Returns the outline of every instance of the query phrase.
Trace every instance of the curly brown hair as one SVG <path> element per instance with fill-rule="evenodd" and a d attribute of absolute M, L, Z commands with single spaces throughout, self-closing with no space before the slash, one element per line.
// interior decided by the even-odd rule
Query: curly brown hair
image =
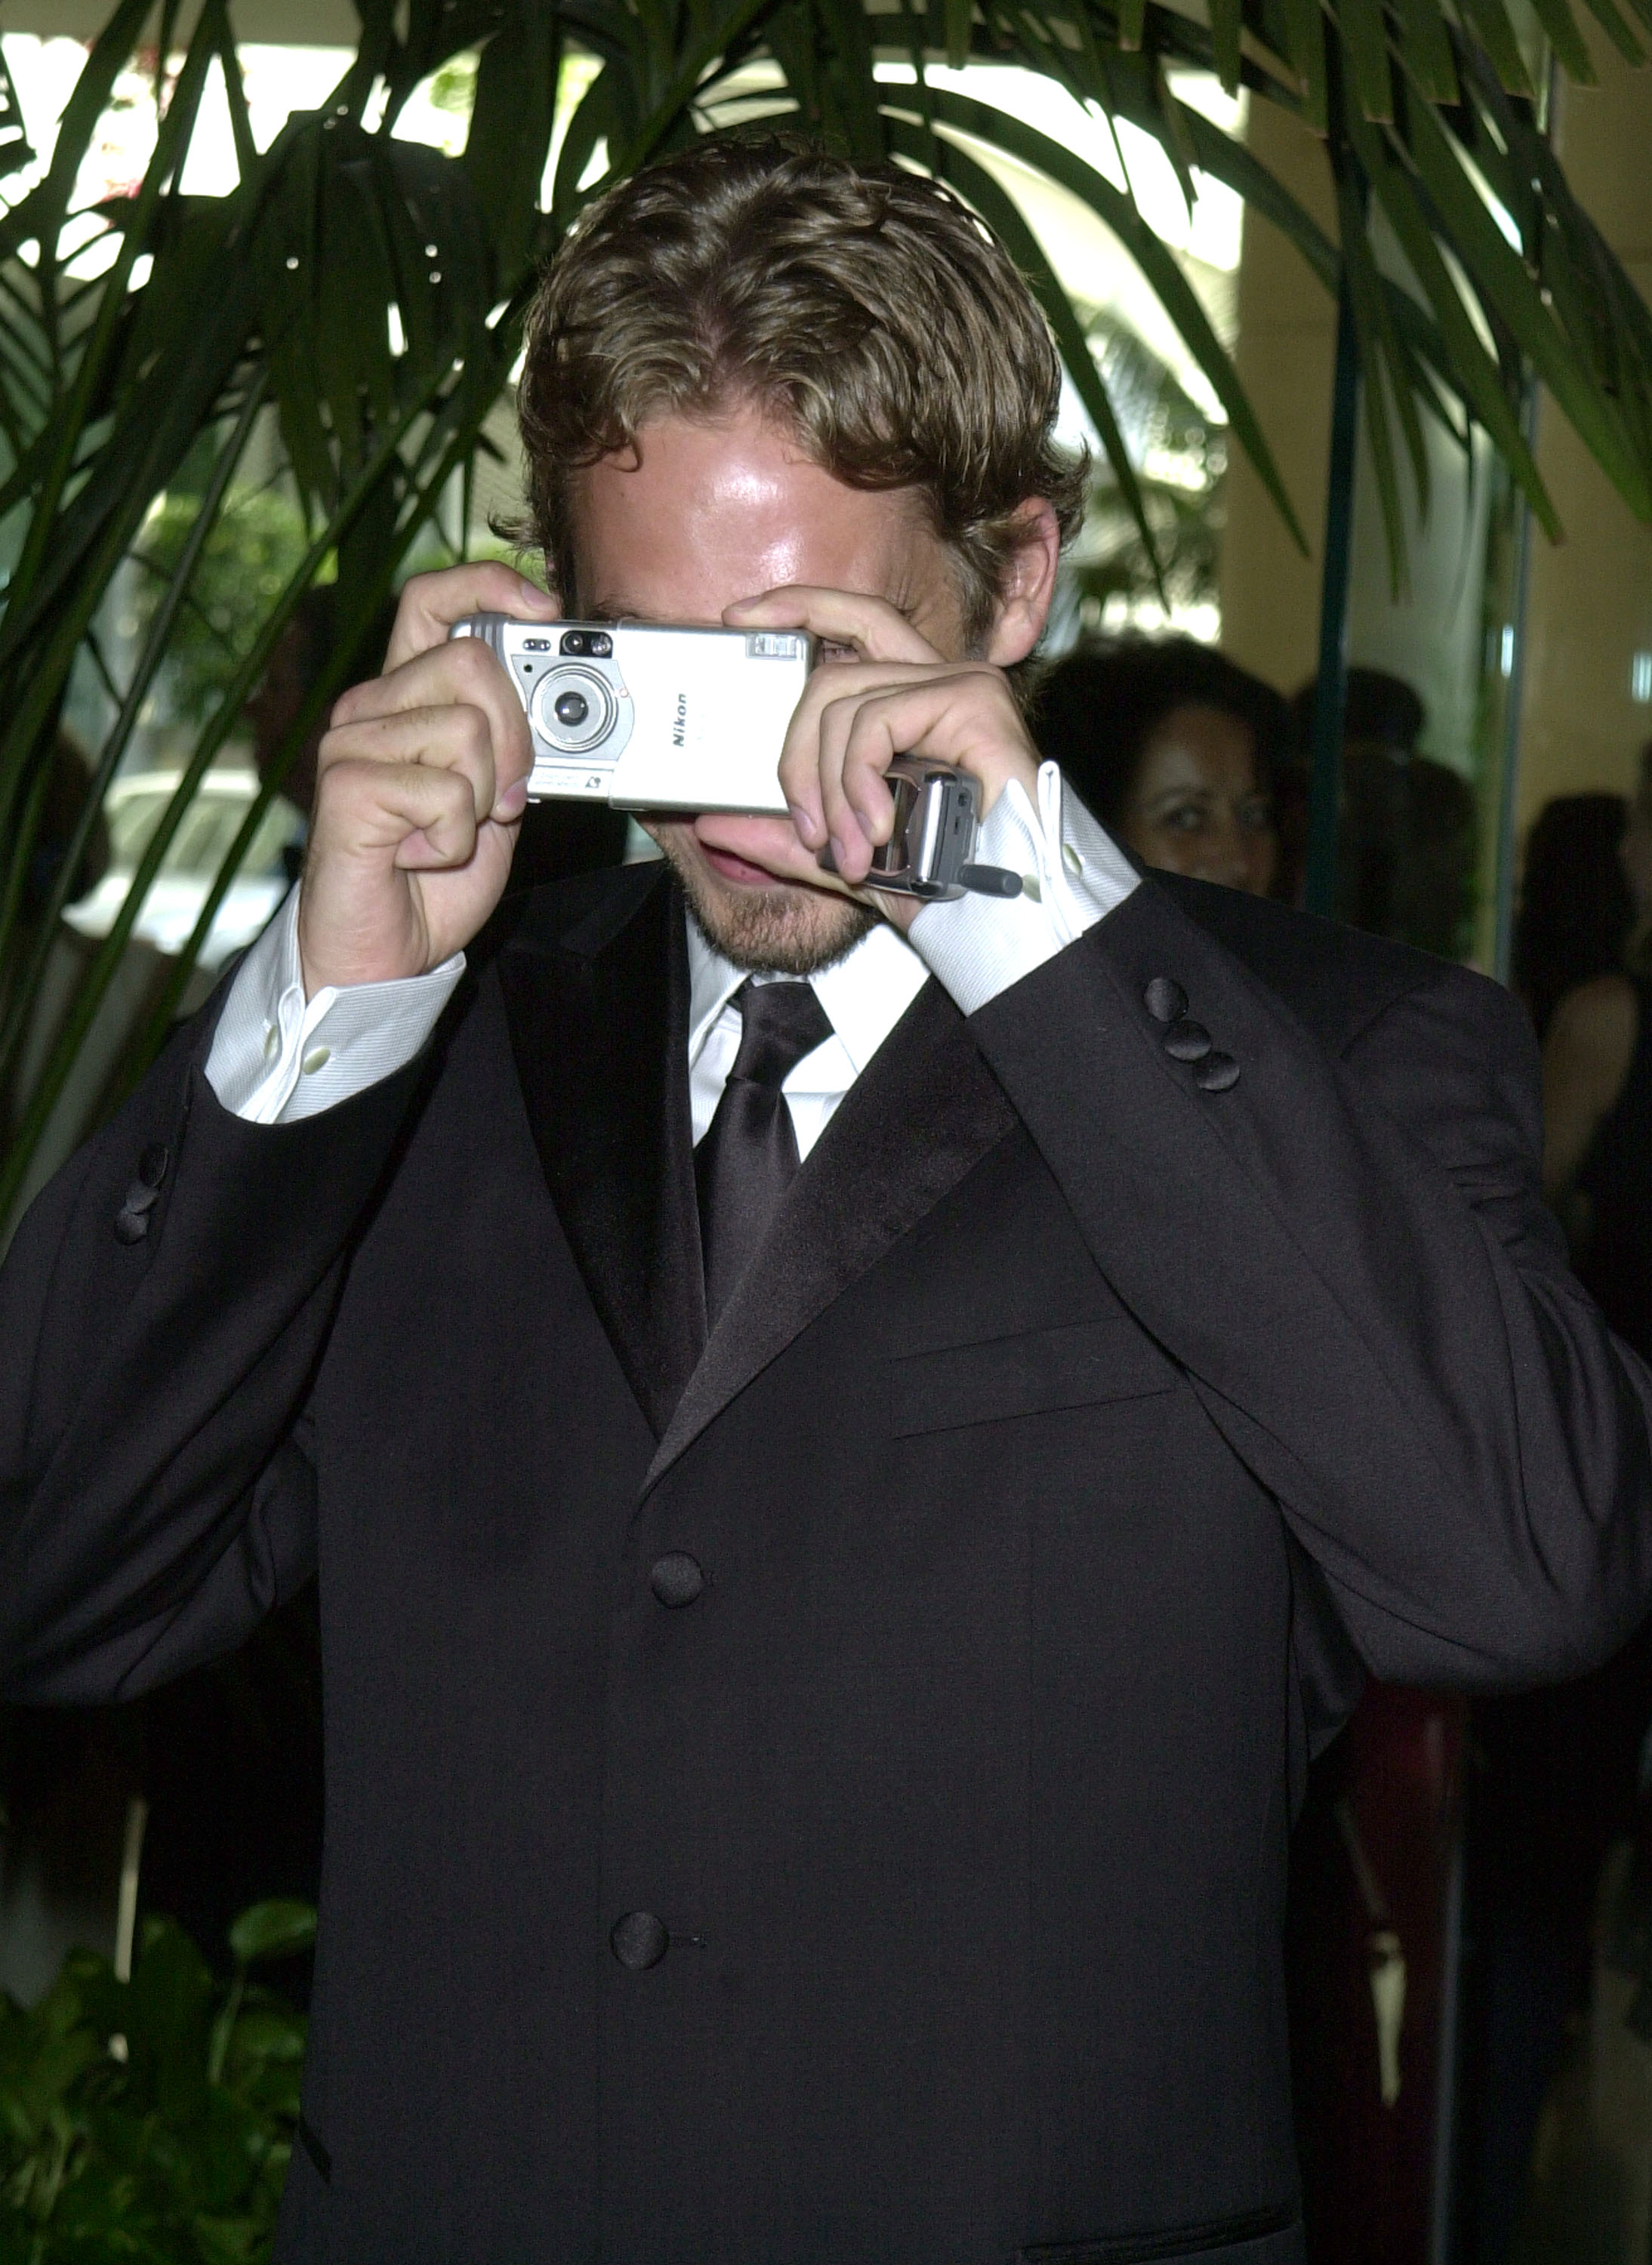
<path fill-rule="evenodd" d="M 797 142 L 706 138 L 612 188 L 586 213 L 548 270 L 529 317 L 518 410 L 527 456 L 531 538 L 543 546 L 551 585 L 576 603 L 571 543 L 571 473 L 633 445 L 644 424 L 663 415 L 710 415 L 737 401 L 755 402 L 783 421 L 822 469 L 856 489 L 917 491 L 957 564 L 966 631 L 973 645 L 986 633 L 1018 536 L 1015 513 L 1030 499 L 1047 499 L 1067 540 L 1081 518 L 1087 462 L 1054 443 L 1061 368 L 1048 326 L 1004 247 L 962 202 L 939 184 L 891 165 L 862 166 Z"/>

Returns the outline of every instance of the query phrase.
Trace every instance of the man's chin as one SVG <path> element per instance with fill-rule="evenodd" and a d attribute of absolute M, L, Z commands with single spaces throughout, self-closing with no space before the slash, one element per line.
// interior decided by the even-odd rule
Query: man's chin
<path fill-rule="evenodd" d="M 647 827 L 680 883 L 692 916 L 706 940 L 735 966 L 745 971 L 808 977 L 842 958 L 881 918 L 875 910 L 831 890 L 780 878 L 725 850 L 715 858 L 695 836 L 691 823 L 655 821 Z"/>

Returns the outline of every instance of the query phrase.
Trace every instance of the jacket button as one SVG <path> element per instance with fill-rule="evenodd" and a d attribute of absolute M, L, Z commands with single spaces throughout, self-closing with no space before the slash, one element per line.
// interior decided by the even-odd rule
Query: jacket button
<path fill-rule="evenodd" d="M 1144 1002 L 1150 1016 L 1162 1023 L 1172 1023 L 1185 1013 L 1188 1003 L 1187 995 L 1182 986 L 1171 979 L 1161 976 L 1151 979 L 1144 992 Z"/>
<path fill-rule="evenodd" d="M 610 1932 L 610 1947 L 618 1963 L 630 1970 L 641 1971 L 653 1967 L 665 1956 L 670 1939 L 664 1923 L 653 1913 L 635 1911 L 620 1917 Z"/>
<path fill-rule="evenodd" d="M 1184 1063 L 1200 1062 L 1212 1052 L 1212 1042 L 1208 1031 L 1199 1023 L 1183 1017 L 1179 1019 L 1166 1031 L 1162 1041 L 1165 1050 L 1173 1059 Z"/>
<path fill-rule="evenodd" d="M 159 1190 L 139 1176 L 129 1185 L 113 1226 L 117 1239 L 127 1244 L 134 1243 L 147 1234 L 149 1224 L 149 1214 L 159 1200 Z"/>
<path fill-rule="evenodd" d="M 1218 1093 L 1226 1091 L 1237 1083 L 1241 1075 L 1240 1065 L 1233 1057 L 1217 1050 L 1210 1053 L 1195 1072 L 1195 1082 L 1206 1092 Z"/>
<path fill-rule="evenodd" d="M 662 1555 L 651 1567 L 648 1583 L 656 1599 L 664 1606 L 673 1609 L 688 1606 L 699 1599 L 705 1586 L 704 1574 L 697 1560 L 688 1552 L 673 1551 Z"/>
<path fill-rule="evenodd" d="M 169 1150 L 164 1143 L 155 1142 L 145 1147 L 139 1161 L 137 1176 L 146 1188 L 157 1189 L 163 1181 L 170 1161 Z"/>

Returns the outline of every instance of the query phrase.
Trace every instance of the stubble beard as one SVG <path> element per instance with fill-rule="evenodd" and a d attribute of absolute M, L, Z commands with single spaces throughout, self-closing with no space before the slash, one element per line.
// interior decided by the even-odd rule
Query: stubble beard
<path fill-rule="evenodd" d="M 723 888 L 668 827 L 660 827 L 654 838 L 683 890 L 689 913 L 706 941 L 740 971 L 808 978 L 842 959 L 882 918 L 875 909 L 828 891 L 777 881 L 773 889 Z"/>

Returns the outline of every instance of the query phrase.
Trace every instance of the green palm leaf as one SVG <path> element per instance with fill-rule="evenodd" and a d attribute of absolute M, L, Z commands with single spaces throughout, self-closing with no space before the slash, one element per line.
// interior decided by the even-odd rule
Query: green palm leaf
<path fill-rule="evenodd" d="M 1306 546 L 1266 439 L 1230 357 L 1221 346 L 1208 317 L 1173 255 L 1141 217 L 1132 198 L 1047 135 L 988 105 L 936 90 L 932 97 L 936 121 L 1023 159 L 1080 196 L 1104 221 L 1146 277 L 1228 413 L 1234 431 L 1298 543 Z"/>

